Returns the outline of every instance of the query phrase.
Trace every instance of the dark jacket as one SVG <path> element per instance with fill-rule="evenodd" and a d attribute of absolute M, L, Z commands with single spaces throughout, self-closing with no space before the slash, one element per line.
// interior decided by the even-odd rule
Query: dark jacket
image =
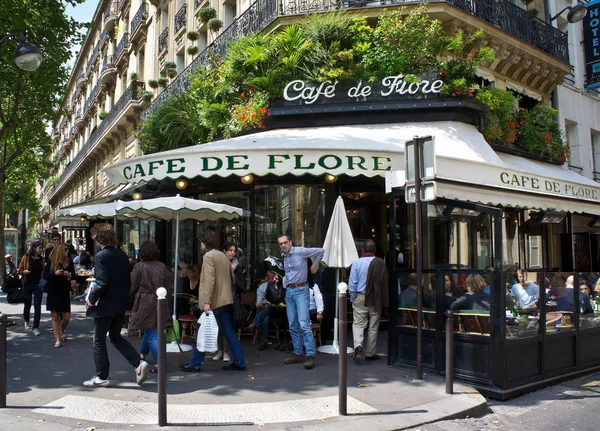
<path fill-rule="evenodd" d="M 99 300 L 98 305 L 87 308 L 86 315 L 90 317 L 114 317 L 120 314 L 126 314 L 129 296 L 130 284 L 129 260 L 127 255 L 122 251 L 113 247 L 105 247 L 96 254 L 95 270 L 96 288 L 90 293 L 89 302 L 93 304 Z"/>
<path fill-rule="evenodd" d="M 482 291 L 474 293 L 475 292 L 468 292 L 456 300 L 450 307 L 451 310 L 479 310 L 490 311 L 490 295 Z"/>
<path fill-rule="evenodd" d="M 365 291 L 365 306 L 372 306 L 377 310 L 381 310 L 389 306 L 389 274 L 385 263 L 383 259 L 376 257 L 369 263 Z"/>

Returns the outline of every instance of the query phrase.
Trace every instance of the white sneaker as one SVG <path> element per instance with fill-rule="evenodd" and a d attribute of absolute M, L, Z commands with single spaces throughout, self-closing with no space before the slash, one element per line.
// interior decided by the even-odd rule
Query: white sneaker
<path fill-rule="evenodd" d="M 224 353 L 223 357 L 223 361 L 225 362 L 229 362 L 231 361 L 230 357 L 228 353 Z"/>
<path fill-rule="evenodd" d="M 24 329 L 30 329 L 29 322 L 24 322 Z"/>
<path fill-rule="evenodd" d="M 108 387 L 110 382 L 107 378 L 106 380 L 101 379 L 97 376 L 94 377 L 82 383 L 86 387 Z"/>
<path fill-rule="evenodd" d="M 212 359 L 216 361 L 221 360 L 222 356 L 222 353 L 220 352 L 218 352 Z"/>
<path fill-rule="evenodd" d="M 40 336 L 41 334 L 41 330 L 40 332 L 39 328 L 34 328 L 33 330 L 33 334 L 36 336 Z"/>
<path fill-rule="evenodd" d="M 136 380 L 137 384 L 141 386 L 143 382 L 147 379 L 149 372 L 150 368 L 148 363 L 146 361 L 142 360 L 141 359 L 140 363 L 136 369 Z"/>

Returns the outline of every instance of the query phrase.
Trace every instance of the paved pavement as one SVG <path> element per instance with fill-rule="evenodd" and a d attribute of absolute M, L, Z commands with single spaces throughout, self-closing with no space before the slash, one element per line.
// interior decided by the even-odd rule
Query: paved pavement
<path fill-rule="evenodd" d="M 179 371 L 178 364 L 187 362 L 192 353 L 168 353 L 168 429 L 187 430 L 213 425 L 232 430 L 262 429 L 267 430 L 330 430 L 349 429 L 388 430 L 405 429 L 449 418 L 481 415 L 488 409 L 486 401 L 475 389 L 455 383 L 455 395 L 445 395 L 445 381 L 438 376 L 425 375 L 423 381 L 417 382 L 412 371 L 387 367 L 384 360 L 356 365 L 348 355 L 348 416 L 338 416 L 338 375 L 337 356 L 317 354 L 315 370 L 304 370 L 301 364 L 284 365 L 282 361 L 287 355 L 271 348 L 259 353 L 248 335 L 241 338 L 248 366 L 245 372 L 221 371 L 223 363 L 207 358 L 200 374 Z M 21 317 L 22 305 L 6 304 L 4 295 L 0 295 L 0 310 L 18 324 L 8 328 L 7 357 L 7 408 L 0 410 L 0 430 L 42 429 L 51 431 L 84 430 L 157 429 L 157 393 L 156 375 L 151 375 L 141 388 L 135 384 L 133 370 L 113 347 L 109 347 L 111 362 L 111 386 L 107 388 L 84 388 L 81 383 L 94 375 L 92 348 L 92 320 L 85 317 L 84 305 L 74 302 L 71 324 L 67 330 L 70 340 L 60 349 L 54 349 L 48 312 L 43 308 L 41 336 L 35 337 L 30 330 L 24 330 Z M 380 351 L 385 352 L 386 335 L 382 333 L 380 337 Z M 138 348 L 140 340 L 136 335 L 128 338 Z"/>

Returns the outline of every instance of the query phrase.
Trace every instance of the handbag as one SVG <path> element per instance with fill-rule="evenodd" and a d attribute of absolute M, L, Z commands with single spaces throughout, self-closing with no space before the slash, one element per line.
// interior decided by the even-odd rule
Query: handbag
<path fill-rule="evenodd" d="M 15 287 L 8 291 L 7 296 L 7 302 L 11 304 L 25 303 L 26 299 L 25 287 L 20 285 Z"/>
<path fill-rule="evenodd" d="M 21 286 L 20 276 L 13 274 L 7 276 L 5 281 L 2 287 L 2 292 L 8 294 L 8 292 L 17 287 Z"/>
<path fill-rule="evenodd" d="M 180 336 L 180 332 L 179 321 L 175 319 L 172 322 L 172 326 L 168 327 L 166 333 L 166 342 L 169 343 L 179 340 Z"/>
<path fill-rule="evenodd" d="M 271 284 L 268 284 L 266 289 L 265 296 L 268 302 L 274 305 L 278 305 L 285 301 L 282 294 L 276 286 Z"/>
<path fill-rule="evenodd" d="M 201 352 L 214 352 L 218 350 L 218 336 L 219 330 L 217 322 L 212 311 L 207 314 L 203 312 L 198 321 L 200 325 L 197 336 L 196 348 Z"/>

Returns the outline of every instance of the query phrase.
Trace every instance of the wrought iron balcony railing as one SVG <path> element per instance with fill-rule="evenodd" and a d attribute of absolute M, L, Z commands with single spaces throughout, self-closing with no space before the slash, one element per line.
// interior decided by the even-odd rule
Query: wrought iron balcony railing
<path fill-rule="evenodd" d="M 138 30 L 148 17 L 148 4 L 144 2 L 140 6 L 133 18 L 130 27 L 130 34 L 133 35 Z"/>
<path fill-rule="evenodd" d="M 65 169 L 60 178 L 55 188 L 55 193 L 63 186 L 81 160 L 85 159 L 95 146 L 99 139 L 105 134 L 106 130 L 113 122 L 113 120 L 122 116 L 123 112 L 131 101 L 139 101 L 144 91 L 145 83 L 134 81 L 130 85 L 112 108 L 106 117 L 92 133 L 81 149 Z"/>
<path fill-rule="evenodd" d="M 113 17 L 118 16 L 119 4 L 120 3 L 118 0 L 114 0 L 109 7 L 106 8 L 103 14 L 103 19 L 105 23 L 109 17 Z"/>
<path fill-rule="evenodd" d="M 102 82 L 98 81 L 91 91 L 89 96 L 85 102 L 84 107 L 84 112 L 83 110 L 84 115 L 86 115 L 91 107 L 93 102 L 98 94 L 100 90 L 101 87 L 101 83 Z"/>
<path fill-rule="evenodd" d="M 182 28 L 186 26 L 186 20 L 187 4 L 183 4 L 176 14 L 175 16 L 174 31 L 175 35 L 177 35 Z"/>
<path fill-rule="evenodd" d="M 104 71 L 110 68 L 114 68 L 115 67 L 114 62 L 114 57 L 113 55 L 109 55 L 105 57 L 104 56 L 102 67 L 102 72 L 100 73 L 104 73 Z"/>
<path fill-rule="evenodd" d="M 124 33 L 119 42 L 116 48 L 114 56 L 115 62 L 118 62 L 121 56 L 129 45 L 129 33 L 125 32 L 127 33 Z"/>
<path fill-rule="evenodd" d="M 159 36 L 158 45 L 158 49 L 159 55 L 163 53 L 167 48 L 168 44 L 168 27 L 163 30 Z"/>

